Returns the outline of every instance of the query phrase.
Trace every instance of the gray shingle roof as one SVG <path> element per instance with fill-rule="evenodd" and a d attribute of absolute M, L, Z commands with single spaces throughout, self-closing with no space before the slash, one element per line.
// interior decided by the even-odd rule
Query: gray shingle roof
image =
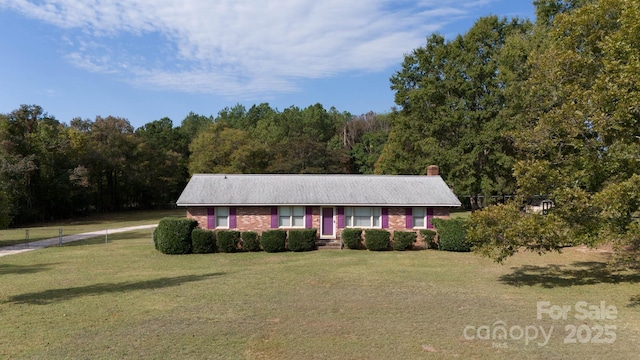
<path fill-rule="evenodd" d="M 462 205 L 440 176 L 370 175 L 297 175 L 195 174 L 191 179 L 177 201 L 178 206 L 238 206 L 242 205 L 265 206 L 288 205 L 309 205 L 344 206 L 354 205 L 371 206 L 445 206 L 456 207 Z"/>

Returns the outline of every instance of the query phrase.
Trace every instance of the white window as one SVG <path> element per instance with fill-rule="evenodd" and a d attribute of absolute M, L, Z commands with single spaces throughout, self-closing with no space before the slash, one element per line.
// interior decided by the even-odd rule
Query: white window
<path fill-rule="evenodd" d="M 305 225 L 305 211 L 304 207 L 293 206 L 295 207 L 279 207 L 278 212 L 279 223 L 279 227 L 298 227 L 303 228 Z"/>
<path fill-rule="evenodd" d="M 380 227 L 381 208 L 377 207 L 345 207 L 345 227 L 373 228 Z"/>
<path fill-rule="evenodd" d="M 426 217 L 427 213 L 426 208 L 422 207 L 415 207 L 417 208 L 413 208 L 412 212 L 413 220 L 413 227 L 416 228 L 426 228 L 427 221 Z"/>
<path fill-rule="evenodd" d="M 228 228 L 229 226 L 229 208 L 227 207 L 217 207 L 215 210 L 215 227 L 218 228 Z"/>

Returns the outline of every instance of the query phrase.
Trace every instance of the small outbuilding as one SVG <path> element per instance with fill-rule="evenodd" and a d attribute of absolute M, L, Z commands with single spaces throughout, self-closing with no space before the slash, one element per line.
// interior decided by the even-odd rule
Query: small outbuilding
<path fill-rule="evenodd" d="M 437 166 L 430 166 L 426 175 L 341 175 L 271 174 L 267 175 L 229 174 L 194 174 L 177 201 L 178 206 L 186 207 L 188 218 L 196 219 L 202 229 L 230 229 L 260 232 L 273 229 L 293 229 L 318 228 L 319 243 L 330 242 L 341 238 L 341 231 L 346 228 L 375 228 L 393 231 L 417 231 L 432 228 L 431 218 L 449 218 L 451 208 L 458 207 L 462 204 L 439 175 Z"/>

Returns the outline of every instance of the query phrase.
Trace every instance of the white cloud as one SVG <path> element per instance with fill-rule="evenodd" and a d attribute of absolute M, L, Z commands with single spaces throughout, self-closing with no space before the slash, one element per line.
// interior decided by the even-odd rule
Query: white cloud
<path fill-rule="evenodd" d="M 329 77 L 344 74 L 380 71 L 400 63 L 404 54 L 423 44 L 428 35 L 455 18 L 473 16 L 472 12 L 489 0 L 459 0 L 454 8 L 435 0 L 215 0 L 0 0 L 0 7 L 8 8 L 67 30 L 63 42 L 71 45 L 66 58 L 76 66 L 91 72 L 117 74 L 138 85 L 189 92 L 215 93 L 234 97 L 296 91 L 297 80 Z M 146 39 L 153 39 L 154 44 L 144 44 Z"/>

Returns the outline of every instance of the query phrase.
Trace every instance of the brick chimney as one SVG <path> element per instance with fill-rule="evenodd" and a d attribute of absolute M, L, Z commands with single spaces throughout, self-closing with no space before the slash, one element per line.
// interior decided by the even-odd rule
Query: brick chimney
<path fill-rule="evenodd" d="M 431 165 L 427 167 L 427 176 L 438 176 L 439 174 L 439 167 L 436 165 Z"/>

